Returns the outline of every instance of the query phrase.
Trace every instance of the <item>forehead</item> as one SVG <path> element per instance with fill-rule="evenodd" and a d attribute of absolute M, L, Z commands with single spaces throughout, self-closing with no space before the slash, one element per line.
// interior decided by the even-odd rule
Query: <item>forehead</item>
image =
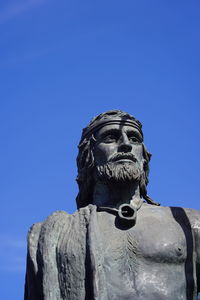
<path fill-rule="evenodd" d="M 105 134 L 111 132 L 117 132 L 119 134 L 123 133 L 123 132 L 131 134 L 130 133 L 137 135 L 138 135 L 142 138 L 140 133 L 138 129 L 130 125 L 126 125 L 122 123 L 120 125 L 120 123 L 118 124 L 110 124 L 104 126 L 97 131 L 95 135 L 97 139 L 99 137 L 100 137 Z"/>

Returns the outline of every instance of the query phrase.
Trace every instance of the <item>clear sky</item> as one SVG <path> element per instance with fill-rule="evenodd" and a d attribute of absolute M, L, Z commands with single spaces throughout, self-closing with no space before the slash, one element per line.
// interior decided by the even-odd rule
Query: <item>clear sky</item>
<path fill-rule="evenodd" d="M 1 207 L 0 230 L 0 267 L 1 299 L 18 300 L 22 299 L 24 282 L 26 247 L 26 235 L 29 227 L 34 223 L 43 220 L 55 210 L 65 210 L 71 213 L 76 209 L 75 200 L 77 192 L 76 179 L 76 164 L 77 146 L 82 130 L 93 116 L 109 109 L 122 109 L 132 114 L 142 122 L 146 146 L 152 154 L 150 180 L 148 190 L 151 197 L 163 205 L 190 207 L 200 209 L 199 196 L 200 142 L 199 129 L 200 99 L 200 1 L 170 0 L 166 1 L 158 0 L 127 0 L 123 1 L 113 0 L 84 0 L 0 0 L 0 89 L 1 99 L 0 122 L 1 139 L 0 156 Z"/>

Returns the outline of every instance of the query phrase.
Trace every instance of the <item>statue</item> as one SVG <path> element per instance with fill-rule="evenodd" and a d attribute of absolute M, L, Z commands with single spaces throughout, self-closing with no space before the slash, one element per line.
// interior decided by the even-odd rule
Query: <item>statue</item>
<path fill-rule="evenodd" d="M 79 146 L 79 153 L 77 159 L 79 193 L 77 197 L 77 211 L 71 215 L 63 211 L 56 211 L 43 222 L 34 224 L 29 232 L 25 294 L 25 300 L 113 300 L 130 300 L 134 299 L 141 300 L 195 300 L 200 289 L 200 212 L 196 210 L 177 207 L 162 207 L 148 196 L 147 189 L 150 155 L 143 142 L 142 124 L 129 114 L 118 110 L 113 110 L 101 114 L 92 120 L 88 126 L 84 129 Z"/>

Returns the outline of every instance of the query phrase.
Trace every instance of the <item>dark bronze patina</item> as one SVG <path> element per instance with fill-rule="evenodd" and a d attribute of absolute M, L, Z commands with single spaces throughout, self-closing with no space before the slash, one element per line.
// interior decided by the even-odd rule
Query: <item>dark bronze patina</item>
<path fill-rule="evenodd" d="M 149 197 L 147 191 L 150 155 L 143 142 L 142 124 L 129 114 L 122 111 L 112 110 L 96 116 L 83 131 L 79 147 L 79 153 L 77 159 L 79 193 L 77 197 L 77 205 L 78 209 L 72 216 L 63 211 L 55 212 L 43 222 L 34 224 L 29 232 L 25 294 L 25 300 L 113 300 L 192 300 L 196 299 L 200 286 L 200 212 L 196 210 L 173 207 L 163 207 Z"/>

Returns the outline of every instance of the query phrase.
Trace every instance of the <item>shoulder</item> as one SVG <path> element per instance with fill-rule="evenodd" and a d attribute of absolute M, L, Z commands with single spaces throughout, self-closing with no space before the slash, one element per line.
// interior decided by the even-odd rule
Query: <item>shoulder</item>
<path fill-rule="evenodd" d="M 170 209 L 174 218 L 177 220 L 181 220 L 188 224 L 189 225 L 193 228 L 200 228 L 200 211 L 195 209 L 188 208 L 176 207 L 170 207 Z"/>
<path fill-rule="evenodd" d="M 147 210 L 149 212 L 148 213 L 161 216 L 166 217 L 172 218 L 179 223 L 184 223 L 189 225 L 189 224 L 194 228 L 200 228 L 200 210 L 193 209 L 180 207 L 173 207 L 157 206 L 144 203 L 143 208 Z"/>
<path fill-rule="evenodd" d="M 184 208 L 184 210 L 188 218 L 192 228 L 196 230 L 200 230 L 200 210 L 192 209 L 188 208 Z"/>
<path fill-rule="evenodd" d="M 73 216 L 64 211 L 57 211 L 52 214 L 45 220 L 41 222 L 36 223 L 31 226 L 28 232 L 27 240 L 28 246 L 28 250 L 31 256 L 36 254 L 38 247 L 40 241 L 45 239 L 50 236 L 59 234 L 64 224 L 66 224 L 66 225 L 70 223 Z"/>
<path fill-rule="evenodd" d="M 62 222 L 64 220 L 70 219 L 71 215 L 64 211 L 57 211 L 53 213 L 47 218 L 47 219 L 42 222 L 40 222 L 33 224 L 30 228 L 28 232 L 28 238 L 30 238 L 30 237 L 34 238 L 38 237 L 40 233 L 42 228 L 48 226 L 50 226 L 56 223 Z"/>
<path fill-rule="evenodd" d="M 65 211 L 56 211 L 49 216 L 48 215 L 47 219 L 42 222 L 40 222 L 33 224 L 29 230 L 28 235 L 28 246 L 31 247 L 37 247 L 39 240 L 43 239 L 47 239 L 49 237 L 53 235 L 58 236 L 65 227 L 65 230 L 70 228 L 72 223 L 76 220 L 78 223 L 78 219 L 82 219 L 89 220 L 90 216 L 93 211 L 96 211 L 96 206 L 92 205 L 88 205 L 88 206 L 81 208 L 73 213 L 74 214 L 69 214 Z"/>

